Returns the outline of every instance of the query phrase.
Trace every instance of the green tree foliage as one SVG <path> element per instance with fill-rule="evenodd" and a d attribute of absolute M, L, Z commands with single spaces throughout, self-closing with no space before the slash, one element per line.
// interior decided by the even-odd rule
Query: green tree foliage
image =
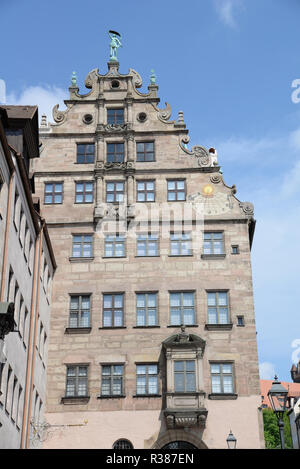
<path fill-rule="evenodd" d="M 268 408 L 263 410 L 264 433 L 266 449 L 281 449 L 280 437 L 279 432 L 278 422 L 276 416 L 271 409 Z M 290 427 L 289 420 L 287 413 L 285 413 L 284 418 L 284 431 L 285 449 L 293 449 Z"/>

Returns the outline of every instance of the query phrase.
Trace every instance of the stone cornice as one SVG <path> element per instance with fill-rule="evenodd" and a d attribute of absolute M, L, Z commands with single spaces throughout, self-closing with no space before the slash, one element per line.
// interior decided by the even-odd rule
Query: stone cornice
<path fill-rule="evenodd" d="M 214 172 L 218 170 L 218 167 L 206 167 L 184 168 L 168 168 L 138 169 L 135 165 L 134 171 L 136 175 L 151 174 L 174 174 L 178 173 L 179 175 L 183 173 L 201 173 Z M 88 175 L 94 175 L 94 171 L 88 170 L 78 171 L 74 170 L 64 171 L 38 171 L 33 174 L 37 177 L 59 176 Z M 119 171 L 121 175 L 124 173 L 124 169 L 119 169 L 114 167 L 114 172 Z M 102 164 L 105 165 L 104 161 Z"/>

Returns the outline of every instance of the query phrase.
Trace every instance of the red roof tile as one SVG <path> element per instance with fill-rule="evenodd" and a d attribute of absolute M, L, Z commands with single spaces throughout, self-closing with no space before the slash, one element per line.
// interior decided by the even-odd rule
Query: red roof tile
<path fill-rule="evenodd" d="M 260 380 L 260 384 L 262 400 L 262 405 L 266 405 L 271 408 L 270 402 L 268 397 L 268 393 L 271 387 L 274 380 Z M 281 382 L 282 386 L 284 386 L 287 390 L 288 388 L 288 397 L 292 398 L 293 397 L 299 397 L 300 395 L 300 383 L 286 382 Z"/>

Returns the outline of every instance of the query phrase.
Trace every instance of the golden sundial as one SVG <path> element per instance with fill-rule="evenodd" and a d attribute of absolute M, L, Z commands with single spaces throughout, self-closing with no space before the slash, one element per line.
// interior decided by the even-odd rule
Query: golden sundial
<path fill-rule="evenodd" d="M 196 206 L 198 205 L 199 211 L 202 211 L 207 216 L 224 214 L 229 211 L 233 208 L 231 200 L 231 195 L 218 191 L 216 192 L 214 187 L 210 184 L 206 184 L 201 188 L 201 192 L 196 193 L 189 196 L 189 200 Z"/>

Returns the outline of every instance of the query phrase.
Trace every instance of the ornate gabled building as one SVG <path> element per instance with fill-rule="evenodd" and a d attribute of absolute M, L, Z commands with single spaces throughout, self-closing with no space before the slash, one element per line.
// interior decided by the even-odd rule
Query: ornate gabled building
<path fill-rule="evenodd" d="M 40 198 L 42 215 L 47 221 L 58 267 L 54 281 L 48 367 L 46 429 L 41 437 L 44 448 L 225 448 L 228 434 L 231 428 L 241 448 L 260 448 L 264 446 L 260 403 L 260 392 L 250 253 L 255 223 L 252 204 L 241 202 L 235 197 L 236 189 L 225 184 L 218 164 L 216 150 L 197 146 L 188 149 L 189 136 L 181 111 L 177 120 L 171 120 L 171 107 L 159 108 L 158 87 L 153 73 L 146 93 L 141 93 L 142 79 L 132 68 L 126 75 L 119 72 L 119 63 L 112 54 L 106 75 L 95 69 L 89 73 L 85 82 L 88 92 L 80 95 L 74 73 L 65 111 L 55 106 L 53 113 L 54 123 L 49 125 L 44 115 L 40 129 L 41 157 L 31 166 L 35 176 L 36 195 Z"/>

